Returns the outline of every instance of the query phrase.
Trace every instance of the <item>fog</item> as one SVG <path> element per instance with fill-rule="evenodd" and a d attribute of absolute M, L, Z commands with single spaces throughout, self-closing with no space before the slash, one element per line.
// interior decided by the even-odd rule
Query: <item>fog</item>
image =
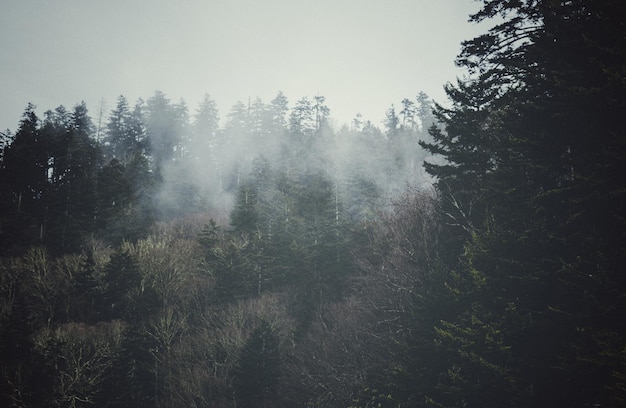
<path fill-rule="evenodd" d="M 625 161 L 624 1 L 394 0 L 291 1 L 283 0 L 133 0 L 100 2 L 28 0 L 0 2 L 0 291 L 0 407 L 237 407 L 241 408 L 326 407 L 619 407 L 626 401 L 626 278 L 626 214 L 623 179 L 617 176 Z"/>
<path fill-rule="evenodd" d="M 153 170 L 163 178 L 157 201 L 159 214 L 164 217 L 187 215 L 207 211 L 224 223 L 228 219 L 239 187 L 245 182 L 258 178 L 262 171 L 272 184 L 279 174 L 305 182 L 310 175 L 320 175 L 334 184 L 336 198 L 357 221 L 365 221 L 367 206 L 381 208 L 390 203 L 393 198 L 408 188 L 430 189 L 431 180 L 422 167 L 426 154 L 418 144 L 419 140 L 430 140 L 427 129 L 434 121 L 430 113 L 432 102 L 423 92 L 421 102 L 416 98 L 402 100 L 406 109 L 397 109 L 392 104 L 385 114 L 387 119 L 381 128 L 357 115 L 350 124 L 338 126 L 322 95 L 304 96 L 294 100 L 281 92 L 268 102 L 256 98 L 238 102 L 226 113 L 219 112 L 217 102 L 207 94 L 200 105 L 191 109 L 182 101 L 172 103 L 164 93 L 158 91 L 148 99 L 145 108 L 145 138 L 150 144 Z"/>

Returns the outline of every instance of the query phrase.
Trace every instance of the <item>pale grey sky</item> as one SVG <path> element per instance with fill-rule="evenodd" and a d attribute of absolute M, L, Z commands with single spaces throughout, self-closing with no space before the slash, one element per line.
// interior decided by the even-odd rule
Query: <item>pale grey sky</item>
<path fill-rule="evenodd" d="M 0 0 L 0 128 L 15 131 L 28 101 L 37 105 L 39 114 L 63 104 L 69 109 L 84 99 L 95 121 L 103 100 L 106 118 L 121 93 L 133 104 L 138 97 L 147 98 L 159 89 L 174 102 L 184 98 L 192 115 L 205 92 L 217 101 L 222 119 L 237 100 L 259 97 L 267 103 L 281 90 L 288 98 L 291 105 L 303 96 L 323 95 L 334 119 L 340 124 L 348 122 L 358 113 L 380 126 L 386 110 L 393 103 L 397 106 L 404 97 L 413 98 L 422 90 L 439 102 L 445 101 L 443 85 L 464 73 L 453 65 L 462 40 L 469 39 L 485 30 L 467 22 L 468 16 L 480 6 L 471 0 L 113 0 Z"/>

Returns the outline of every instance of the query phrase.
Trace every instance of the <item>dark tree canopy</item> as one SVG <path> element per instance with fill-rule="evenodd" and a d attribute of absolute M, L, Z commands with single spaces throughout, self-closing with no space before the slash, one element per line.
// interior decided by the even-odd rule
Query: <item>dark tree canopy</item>
<path fill-rule="evenodd" d="M 459 256 L 448 260 L 449 285 L 460 310 L 440 323 L 436 330 L 446 348 L 465 350 L 455 364 L 458 377 L 448 379 L 441 398 L 447 404 L 460 404 L 452 390 L 465 382 L 465 401 L 472 406 L 499 406 L 503 403 L 522 406 L 617 406 L 625 397 L 621 392 L 605 392 L 623 387 L 624 365 L 619 351 L 626 341 L 620 316 L 625 312 L 623 302 L 619 301 L 626 287 L 620 268 L 625 253 L 623 183 L 615 172 L 624 168 L 624 126 L 622 121 L 624 85 L 615 79 L 625 58 L 623 20 L 626 7 L 618 1 L 525 2 L 485 1 L 483 9 L 471 18 L 476 22 L 498 15 L 503 20 L 484 36 L 465 42 L 457 64 L 467 67 L 474 76 L 446 89 L 453 105 L 449 110 L 438 105 L 434 112 L 445 128 L 432 128 L 433 143 L 421 143 L 427 149 L 446 158 L 445 164 L 426 163 L 426 170 L 436 177 L 442 200 L 442 221 L 448 224 L 459 248 Z M 487 389 L 499 390 L 500 394 L 485 399 Z M 487 370 L 477 380 L 476 370 Z"/>

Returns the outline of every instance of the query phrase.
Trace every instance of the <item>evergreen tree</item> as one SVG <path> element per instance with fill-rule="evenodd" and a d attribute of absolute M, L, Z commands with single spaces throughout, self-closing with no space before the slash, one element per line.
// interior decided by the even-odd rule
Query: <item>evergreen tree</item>
<path fill-rule="evenodd" d="M 321 132 L 323 126 L 327 126 L 328 119 L 330 114 L 330 110 L 325 104 L 325 97 L 320 95 L 314 96 L 314 103 L 313 108 L 315 112 L 315 127 L 317 133 Z"/>
<path fill-rule="evenodd" d="M 120 242 L 124 238 L 126 234 L 115 227 L 121 219 L 128 221 L 127 215 L 132 211 L 135 204 L 135 192 L 131 180 L 129 180 L 126 169 L 118 159 L 112 159 L 109 163 L 102 167 L 98 173 L 97 180 L 98 187 L 97 191 L 98 225 L 105 235 L 114 242 Z"/>
<path fill-rule="evenodd" d="M 70 251 L 79 247 L 82 238 L 95 230 L 96 206 L 97 171 L 100 165 L 100 151 L 93 137 L 95 129 L 84 102 L 75 107 L 72 113 L 65 113 L 64 108 L 60 107 L 53 113 L 47 115 L 42 131 L 51 141 L 48 161 L 50 165 L 50 190 L 48 198 L 48 211 L 45 232 L 47 245 L 58 251 Z"/>
<path fill-rule="evenodd" d="M 194 117 L 192 127 L 193 141 L 192 145 L 196 151 L 194 156 L 208 158 L 215 162 L 217 159 L 216 154 L 216 150 L 218 146 L 219 115 L 217 106 L 214 100 L 207 94 L 206 94 L 200 104 Z"/>
<path fill-rule="evenodd" d="M 313 143 L 313 139 L 317 129 L 315 112 L 315 108 L 309 98 L 304 97 L 297 101 L 290 113 L 289 120 L 290 139 L 289 144 L 295 157 L 304 157 Z"/>
<path fill-rule="evenodd" d="M 620 319 L 606 318 L 624 313 L 624 303 L 616 300 L 626 291 L 626 282 L 619 271 L 625 251 L 624 221 L 623 182 L 608 170 L 624 169 L 624 124 L 616 119 L 623 110 L 624 85 L 615 81 L 620 61 L 625 60 L 622 24 L 626 7 L 619 1 L 521 2 L 489 1 L 471 19 L 478 22 L 497 16 L 503 20 L 486 34 L 464 43 L 458 63 L 468 68 L 474 77 L 446 88 L 453 105 L 449 110 L 437 105 L 435 113 L 446 129 L 432 128 L 433 142 L 421 144 L 432 153 L 445 156 L 446 164 L 427 164 L 426 169 L 435 176 L 442 199 L 442 213 L 458 252 L 447 259 L 444 289 L 458 308 L 436 324 L 436 339 L 448 352 L 460 351 L 450 362 L 437 402 L 450 406 L 584 406 L 595 405 L 618 406 L 626 399 L 623 392 L 626 362 L 619 352 L 626 343 L 626 330 Z"/>
<path fill-rule="evenodd" d="M 138 102 L 132 110 L 129 105 L 127 100 L 124 96 L 120 96 L 115 109 L 111 111 L 106 128 L 107 128 L 103 143 L 103 152 L 107 159 L 115 158 L 123 164 L 127 164 L 134 159 L 136 155 L 145 154 L 145 139 L 144 121 L 142 111 L 142 102 Z"/>
<path fill-rule="evenodd" d="M 148 316 L 139 316 L 137 305 L 140 299 L 141 281 L 141 275 L 136 260 L 131 257 L 128 253 L 122 252 L 115 252 L 105 270 L 105 275 L 103 279 L 103 291 L 101 311 L 104 320 L 117 319 L 121 319 L 132 321 L 136 318 L 145 318 Z"/>
<path fill-rule="evenodd" d="M 149 142 L 149 148 L 150 154 L 154 163 L 154 168 L 157 173 L 161 172 L 165 164 L 170 162 L 178 155 L 184 155 L 186 151 L 184 147 L 187 137 L 186 128 L 188 120 L 186 107 L 182 101 L 180 104 L 172 104 L 163 92 L 158 91 L 150 98 L 148 98 L 146 105 L 146 135 Z"/>
<path fill-rule="evenodd" d="M 252 333 L 242 348 L 238 366 L 235 375 L 235 390 L 240 406 L 247 408 L 252 408 L 256 407 L 265 408 L 277 405 L 277 392 L 280 374 L 280 352 L 278 336 L 267 322 L 262 320 Z"/>
<path fill-rule="evenodd" d="M 402 118 L 402 128 L 414 129 L 415 125 L 415 116 L 416 112 L 415 103 L 409 99 L 406 98 L 401 101 L 402 106 L 402 110 L 400 111 L 400 115 Z"/>
<path fill-rule="evenodd" d="M 399 127 L 400 120 L 396 113 L 393 103 L 390 108 L 386 111 L 385 115 L 385 119 L 384 123 L 387 137 L 392 138 L 396 135 Z"/>
<path fill-rule="evenodd" d="M 236 232 L 252 234 L 259 228 L 258 197 L 258 192 L 256 187 L 250 182 L 246 181 L 240 186 L 234 208 L 231 214 L 231 224 L 234 228 Z"/>
<path fill-rule="evenodd" d="M 430 98 L 425 92 L 421 91 L 417 97 L 417 101 L 416 114 L 420 122 L 420 128 L 424 134 L 425 132 L 436 122 L 432 114 L 433 104 Z M 424 136 L 428 136 L 426 133 Z"/>
<path fill-rule="evenodd" d="M 272 125 L 272 129 L 282 131 L 287 127 L 287 122 L 286 115 L 288 111 L 288 100 L 286 96 L 280 91 L 270 102 L 268 106 L 268 112 L 270 115 Z"/>
<path fill-rule="evenodd" d="M 266 119 L 265 124 L 268 134 L 267 146 L 263 149 L 263 153 L 267 158 L 271 158 L 277 163 L 280 159 L 281 148 L 284 148 L 285 138 L 288 127 L 287 112 L 288 114 L 288 98 L 280 91 L 269 103 L 266 108 Z"/>
<path fill-rule="evenodd" d="M 43 239 L 43 231 L 46 220 L 46 213 L 44 200 L 48 187 L 47 181 L 48 169 L 47 144 L 40 133 L 40 124 L 33 105 L 29 104 L 24 113 L 19 127 L 11 144 L 3 148 L 3 157 L 0 169 L 0 177 L 2 181 L 2 190 L 1 194 L 3 211 L 2 220 L 2 239 L 1 244 L 3 250 L 14 246 L 25 246 Z"/>

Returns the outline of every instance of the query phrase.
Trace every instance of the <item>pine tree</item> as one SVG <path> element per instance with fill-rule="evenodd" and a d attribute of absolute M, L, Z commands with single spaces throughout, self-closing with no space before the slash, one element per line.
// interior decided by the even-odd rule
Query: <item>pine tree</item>
<path fill-rule="evenodd" d="M 624 84 L 615 82 L 615 75 L 626 56 L 621 22 L 626 12 L 623 2 L 556 2 L 532 1 L 515 3 L 490 0 L 471 19 L 476 22 L 498 16 L 503 20 L 486 34 L 465 42 L 457 63 L 469 69 L 472 77 L 446 89 L 453 104 L 452 108 L 435 107 L 435 115 L 446 127 L 442 130 L 432 127 L 433 143 L 421 143 L 430 153 L 442 155 L 447 162 L 426 164 L 427 171 L 436 177 L 442 201 L 442 215 L 458 250 L 445 261 L 445 288 L 459 308 L 436 325 L 437 339 L 448 351 L 462 351 L 451 362 L 446 382 L 442 382 L 440 400 L 448 405 L 492 406 L 558 406 L 619 405 L 624 399 L 625 362 L 618 352 L 626 343 L 626 330 L 620 319 L 606 319 L 624 312 L 624 303 L 616 301 L 626 290 L 626 283 L 619 271 L 625 249 L 624 223 L 623 182 L 611 173 L 624 167 L 623 122 L 615 119 L 623 112 Z M 497 388 L 499 397 L 485 397 Z M 482 371 L 480 381 L 475 381 L 475 373 Z"/>
<path fill-rule="evenodd" d="M 108 160 L 115 158 L 123 164 L 129 163 L 137 154 L 144 154 L 145 147 L 143 146 L 145 135 L 143 115 L 141 109 L 141 103 L 136 104 L 132 111 L 127 100 L 123 95 L 118 97 L 118 101 L 115 109 L 111 111 L 108 122 L 106 126 L 107 130 L 103 142 L 103 153 Z"/>
<path fill-rule="evenodd" d="M 149 148 L 150 154 L 154 163 L 154 169 L 158 174 L 163 170 L 163 166 L 172 161 L 176 156 L 184 155 L 188 135 L 186 127 L 188 123 L 187 110 L 186 106 L 182 100 L 180 104 L 172 104 L 163 92 L 158 91 L 150 98 L 148 98 L 146 106 L 146 136 L 149 143 Z"/>
<path fill-rule="evenodd" d="M 61 106 L 54 113 L 48 114 L 42 132 L 51 141 L 48 153 L 50 188 L 48 199 L 48 218 L 45 234 L 46 243 L 56 251 L 72 251 L 79 247 L 82 238 L 95 230 L 96 210 L 96 177 L 100 162 L 100 150 L 93 137 L 95 130 L 84 102 L 75 106 L 71 113 L 67 113 Z"/>
<path fill-rule="evenodd" d="M 237 398 L 241 407 L 250 408 L 258 407 L 263 408 L 273 406 L 277 398 L 276 392 L 278 388 L 280 372 L 280 357 L 279 338 L 267 321 L 262 320 L 254 330 L 244 345 L 239 360 L 239 364 L 235 376 L 235 387 Z"/>
<path fill-rule="evenodd" d="M 405 98 L 401 101 L 402 109 L 400 112 L 400 116 L 402 117 L 402 128 L 414 129 L 415 125 L 415 116 L 416 112 L 415 103 L 407 98 Z"/>
<path fill-rule="evenodd" d="M 194 117 L 192 127 L 193 141 L 192 145 L 196 150 L 196 156 L 207 157 L 214 161 L 216 160 L 215 153 L 217 147 L 217 133 L 219 129 L 219 115 L 217 106 L 214 100 L 207 94 L 206 94 L 200 104 Z"/>
<path fill-rule="evenodd" d="M 139 298 L 141 283 L 141 275 L 136 260 L 131 257 L 128 253 L 122 252 L 116 252 L 112 257 L 106 269 L 104 278 L 103 279 L 104 287 L 102 299 L 101 312 L 105 320 L 114 319 L 127 319 L 131 321 L 135 318 L 147 317 L 136 314 Z"/>
<path fill-rule="evenodd" d="M 3 250 L 13 247 L 26 246 L 33 242 L 42 241 L 46 221 L 45 198 L 48 188 L 47 178 L 48 164 L 47 152 L 48 148 L 47 142 L 42 136 L 40 130 L 40 122 L 35 112 L 35 106 L 30 103 L 24 112 L 18 129 L 10 145 L 4 147 L 0 176 L 2 180 L 2 190 L 1 194 L 3 211 L 2 220 L 2 239 L 0 244 Z"/>
<path fill-rule="evenodd" d="M 386 134 L 388 138 L 393 138 L 397 134 L 400 123 L 400 120 L 396 113 L 393 103 L 390 108 L 386 111 L 384 124 L 385 126 Z"/>

